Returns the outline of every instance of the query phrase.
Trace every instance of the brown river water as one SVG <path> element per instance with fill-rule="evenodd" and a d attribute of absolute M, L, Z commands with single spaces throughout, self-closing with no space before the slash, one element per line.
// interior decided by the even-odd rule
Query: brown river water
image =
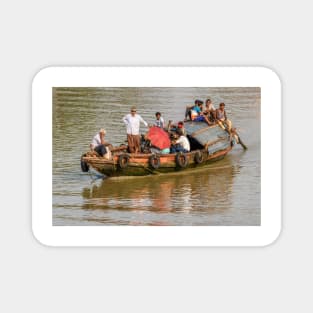
<path fill-rule="evenodd" d="M 260 225 L 261 219 L 261 116 L 260 111 L 261 93 L 259 88 L 106 88 L 63 88 L 53 88 L 53 225 L 85 225 L 89 226 L 104 225 L 210 225 L 249 226 Z M 80 156 L 89 149 L 90 142 L 100 128 L 105 128 L 107 132 L 106 138 L 114 145 L 119 145 L 126 140 L 126 130 L 122 120 L 123 116 L 129 112 L 131 106 L 135 105 L 139 114 L 149 123 L 153 123 L 156 110 L 161 112 L 166 124 L 168 120 L 178 121 L 183 119 L 186 105 L 192 104 L 195 99 L 204 99 L 211 98 L 216 108 L 220 102 L 225 102 L 228 116 L 240 134 L 243 141 L 249 147 L 245 152 L 239 144 L 222 160 L 213 163 L 203 168 L 167 175 L 130 178 L 115 178 L 105 179 L 94 171 L 83 173 L 80 168 Z M 142 124 L 140 132 L 144 133 L 147 129 Z"/>

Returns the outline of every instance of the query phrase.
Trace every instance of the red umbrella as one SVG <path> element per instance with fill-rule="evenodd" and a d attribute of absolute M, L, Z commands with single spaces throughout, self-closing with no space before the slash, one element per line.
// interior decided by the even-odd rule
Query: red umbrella
<path fill-rule="evenodd" d="M 154 126 L 155 127 L 151 127 L 148 132 L 146 138 L 150 140 L 151 144 L 152 145 L 162 150 L 170 147 L 171 144 L 168 133 L 166 132 L 162 129 L 158 127 Z"/>

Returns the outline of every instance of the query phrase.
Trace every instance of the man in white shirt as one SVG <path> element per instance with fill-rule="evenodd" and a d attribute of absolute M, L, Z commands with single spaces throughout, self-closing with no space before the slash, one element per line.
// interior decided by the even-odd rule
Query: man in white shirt
<path fill-rule="evenodd" d="M 162 117 L 160 112 L 156 112 L 155 117 L 156 115 L 156 119 L 154 125 L 155 126 L 156 126 L 163 129 L 164 127 L 164 121 L 163 117 Z"/>
<path fill-rule="evenodd" d="M 182 152 L 183 152 L 185 153 L 190 152 L 190 143 L 187 137 L 183 135 L 182 131 L 183 130 L 179 129 L 177 131 L 177 135 L 180 137 L 175 141 L 175 145 L 171 147 L 171 153 Z"/>
<path fill-rule="evenodd" d="M 105 140 L 104 138 L 106 133 L 105 129 L 101 128 L 98 133 L 94 136 L 92 141 L 90 145 L 90 149 L 93 151 L 95 151 L 101 156 L 108 158 L 110 158 L 110 151 L 109 147 L 112 145 L 106 141 Z"/>
<path fill-rule="evenodd" d="M 182 152 L 189 152 L 190 150 L 190 145 L 189 141 L 187 137 L 183 135 L 179 135 L 181 136 L 176 140 L 176 144 L 180 144 L 185 151 Z"/>
<path fill-rule="evenodd" d="M 140 151 L 140 132 L 139 134 L 140 126 L 140 122 L 141 122 L 147 127 L 148 125 L 146 121 L 144 121 L 140 115 L 136 113 L 136 109 L 137 108 L 133 107 L 131 109 L 131 113 L 124 116 L 123 121 L 125 123 L 127 130 L 127 137 L 128 145 L 130 153 L 139 153 Z"/>

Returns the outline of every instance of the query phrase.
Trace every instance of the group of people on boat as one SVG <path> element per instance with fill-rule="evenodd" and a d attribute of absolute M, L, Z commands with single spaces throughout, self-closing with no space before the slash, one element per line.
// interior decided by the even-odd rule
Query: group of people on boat
<path fill-rule="evenodd" d="M 196 99 L 193 106 L 187 106 L 185 113 L 185 121 L 189 120 L 206 122 L 210 126 L 217 123 L 224 129 L 231 131 L 231 121 L 227 117 L 225 107 L 225 103 L 223 102 L 220 103 L 218 108 L 216 110 L 210 98 L 205 101 L 205 107 L 203 107 L 204 101 Z"/>
<path fill-rule="evenodd" d="M 140 153 L 144 151 L 142 151 L 141 140 L 145 141 L 147 139 L 144 135 L 143 139 L 140 135 L 140 123 L 142 123 L 147 127 L 158 127 L 166 131 L 170 139 L 170 145 L 164 149 L 160 149 L 152 146 L 148 148 L 148 152 L 151 152 L 163 154 L 174 153 L 182 151 L 183 152 L 190 152 L 190 144 L 185 132 L 184 126 L 184 122 L 180 121 L 177 125 L 173 125 L 170 120 L 168 127 L 166 129 L 164 119 L 159 111 L 155 113 L 155 120 L 153 124 L 149 125 L 137 112 L 136 107 L 132 107 L 130 113 L 123 117 L 123 121 L 126 126 L 128 149 L 130 153 Z"/>
<path fill-rule="evenodd" d="M 176 125 L 169 121 L 168 126 L 165 126 L 164 118 L 160 112 L 155 112 L 155 122 L 150 126 L 137 112 L 136 107 L 131 107 L 130 113 L 123 117 L 123 121 L 126 127 L 128 150 L 129 153 L 140 153 L 145 152 L 142 148 L 142 140 L 146 140 L 145 136 L 140 136 L 140 123 L 141 123 L 150 128 L 154 126 L 162 129 L 168 134 L 170 141 L 170 145 L 162 150 L 155 147 L 149 147 L 149 153 L 154 152 L 162 154 L 182 152 L 186 153 L 190 151 L 190 143 L 183 123 L 189 120 L 199 122 L 206 122 L 209 126 L 217 124 L 230 133 L 232 129 L 231 126 L 231 122 L 227 117 L 224 103 L 219 103 L 219 107 L 216 110 L 210 98 L 205 101 L 205 106 L 203 107 L 203 101 L 196 99 L 193 106 L 187 106 L 186 108 L 184 121 L 180 121 Z M 111 149 L 113 148 L 111 144 L 105 140 L 106 133 L 105 129 L 101 129 L 94 137 L 90 146 L 91 150 L 108 159 L 112 159 Z"/>

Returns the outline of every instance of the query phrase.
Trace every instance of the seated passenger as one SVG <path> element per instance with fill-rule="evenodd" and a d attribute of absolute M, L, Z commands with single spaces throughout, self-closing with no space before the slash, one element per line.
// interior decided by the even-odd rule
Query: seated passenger
<path fill-rule="evenodd" d="M 186 107 L 185 116 L 185 121 L 187 121 L 187 118 L 188 116 L 191 121 L 192 119 L 192 113 L 196 112 L 198 116 L 202 110 L 203 101 L 197 99 L 196 101 L 195 99 L 195 104 L 192 106 L 188 106 Z"/>
<path fill-rule="evenodd" d="M 193 121 L 200 122 L 205 122 L 210 126 L 214 124 L 214 122 L 210 121 L 207 115 L 206 115 L 202 113 L 201 114 L 197 116 L 197 117 L 193 119 Z"/>
<path fill-rule="evenodd" d="M 201 110 L 199 113 L 195 113 L 192 108 L 191 113 L 191 120 L 198 122 L 206 122 L 209 126 L 214 124 L 214 122 L 210 119 L 210 115 L 208 114 L 211 112 L 206 109 L 203 111 Z M 210 101 L 211 100 L 209 98 L 207 101 L 208 104 L 208 100 Z M 202 107 L 200 108 L 202 109 Z"/>
<path fill-rule="evenodd" d="M 216 116 L 218 124 L 224 129 L 226 129 L 230 134 L 232 126 L 232 125 L 231 121 L 227 118 L 225 107 L 225 105 L 224 103 L 220 103 L 219 107 L 216 111 Z"/>
<path fill-rule="evenodd" d="M 172 152 L 170 153 L 182 152 L 186 153 L 190 151 L 190 144 L 188 138 L 182 134 L 182 132 L 179 128 L 177 131 L 177 137 L 178 137 L 173 143 L 170 150 Z"/>
<path fill-rule="evenodd" d="M 210 121 L 214 122 L 216 119 L 216 111 L 214 106 L 211 100 L 212 99 L 207 99 L 206 102 L 205 108 L 203 112 L 204 115 L 208 115 L 206 116 L 208 117 Z"/>
<path fill-rule="evenodd" d="M 90 148 L 92 151 L 96 151 L 99 155 L 106 158 L 107 159 L 111 159 L 111 154 L 110 147 L 112 147 L 112 145 L 106 141 L 105 140 L 104 138 L 106 133 L 105 129 L 101 128 L 99 131 L 94 137 L 91 144 L 90 143 Z"/>
<path fill-rule="evenodd" d="M 154 123 L 154 126 L 156 126 L 163 129 L 164 127 L 164 121 L 163 117 L 162 117 L 160 112 L 157 112 L 155 113 L 156 119 Z"/>
<path fill-rule="evenodd" d="M 184 122 L 183 121 L 179 121 L 177 125 L 177 129 L 180 129 L 183 135 L 186 136 L 187 134 L 186 130 L 184 126 Z"/>
<path fill-rule="evenodd" d="M 178 125 L 171 123 L 169 127 L 170 127 L 168 132 L 171 134 L 175 133 L 176 134 L 177 134 L 177 130 L 180 129 L 182 130 L 184 136 L 185 134 L 186 136 L 186 131 L 184 126 L 184 122 L 182 121 L 180 121 L 176 124 Z"/>

